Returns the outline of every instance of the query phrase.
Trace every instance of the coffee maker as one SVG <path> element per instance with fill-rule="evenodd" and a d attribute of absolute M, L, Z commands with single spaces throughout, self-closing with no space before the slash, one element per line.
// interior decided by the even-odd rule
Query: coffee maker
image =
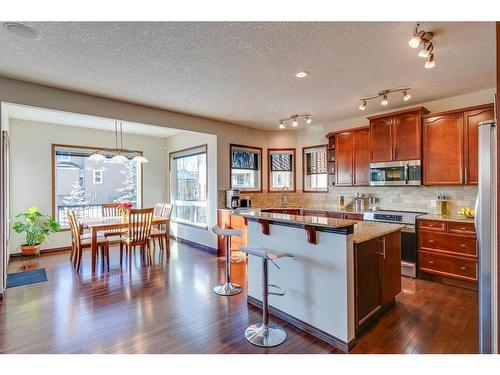
<path fill-rule="evenodd" d="M 230 189 L 226 191 L 226 207 L 232 209 L 236 209 L 236 208 L 240 207 L 240 191 L 237 189 Z"/>

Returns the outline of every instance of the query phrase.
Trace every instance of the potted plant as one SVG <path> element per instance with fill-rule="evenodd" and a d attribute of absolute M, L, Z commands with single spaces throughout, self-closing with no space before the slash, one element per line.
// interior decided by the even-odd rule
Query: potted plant
<path fill-rule="evenodd" d="M 41 246 L 51 232 L 57 232 L 61 230 L 60 226 L 53 217 L 43 214 L 36 207 L 32 207 L 25 212 L 19 214 L 14 218 L 21 219 L 13 223 L 13 228 L 16 233 L 26 233 L 26 243 L 21 246 L 22 255 L 33 255 L 38 254 Z"/>

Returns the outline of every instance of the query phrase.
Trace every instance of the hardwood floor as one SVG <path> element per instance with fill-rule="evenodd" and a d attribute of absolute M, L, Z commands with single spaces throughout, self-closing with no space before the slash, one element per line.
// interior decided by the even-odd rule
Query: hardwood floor
<path fill-rule="evenodd" d="M 156 255 L 154 267 L 146 267 L 136 258 L 130 268 L 126 265 L 120 270 L 118 248 L 111 248 L 111 269 L 91 277 L 89 252 L 84 253 L 81 275 L 76 275 L 70 265 L 68 253 L 43 256 L 39 264 L 47 270 L 48 282 L 9 289 L 4 301 L 0 302 L 0 353 L 273 353 L 339 353 L 335 348 L 275 318 L 271 319 L 285 326 L 289 337 L 283 345 L 269 349 L 258 348 L 248 343 L 243 334 L 246 327 L 252 323 L 260 321 L 260 310 L 247 305 L 245 291 L 237 296 L 227 298 L 216 296 L 211 288 L 223 278 L 224 260 L 172 240 L 171 259 L 160 261 Z M 353 353 L 477 353 L 477 292 L 422 280 L 403 279 L 403 292 L 397 299 L 396 305 L 360 337 Z M 233 279 L 245 286 L 246 272 L 245 264 L 233 264 Z M 17 272 L 21 262 L 15 261 L 10 264 L 9 272 Z"/>

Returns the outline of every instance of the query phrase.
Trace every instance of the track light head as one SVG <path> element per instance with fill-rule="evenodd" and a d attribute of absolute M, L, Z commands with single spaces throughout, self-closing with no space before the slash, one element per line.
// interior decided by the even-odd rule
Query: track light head
<path fill-rule="evenodd" d="M 410 47 L 415 49 L 418 48 L 421 42 L 421 38 L 417 35 L 414 36 L 414 37 L 410 39 L 408 43 Z"/>
<path fill-rule="evenodd" d="M 358 108 L 363 111 L 366 109 L 366 105 L 367 103 L 364 99 L 361 104 L 360 104 Z"/>
<path fill-rule="evenodd" d="M 404 102 L 405 101 L 408 101 L 411 97 L 410 93 L 409 95 L 408 92 L 405 89 L 402 93 Z"/>
<path fill-rule="evenodd" d="M 297 116 L 292 116 L 293 121 L 292 124 L 293 127 L 297 127 L 298 125 Z"/>
<path fill-rule="evenodd" d="M 431 42 L 427 42 L 424 44 L 424 48 L 419 52 L 418 56 L 420 57 L 427 58 L 429 55 L 433 50 L 433 45 Z"/>
<path fill-rule="evenodd" d="M 435 66 L 434 55 L 433 53 L 430 53 L 427 58 L 427 62 L 425 63 L 425 67 L 426 69 L 430 69 L 434 67 Z"/>
<path fill-rule="evenodd" d="M 279 123 L 279 127 L 280 129 L 284 129 L 286 128 L 282 119 L 281 121 L 280 119 Z"/>
<path fill-rule="evenodd" d="M 383 95 L 383 100 L 381 101 L 381 105 L 385 106 L 388 105 L 389 101 L 388 103 L 388 99 L 387 95 Z"/>
<path fill-rule="evenodd" d="M 310 124 L 312 121 L 311 116 L 307 115 L 306 117 L 305 115 L 305 120 L 307 124 Z"/>

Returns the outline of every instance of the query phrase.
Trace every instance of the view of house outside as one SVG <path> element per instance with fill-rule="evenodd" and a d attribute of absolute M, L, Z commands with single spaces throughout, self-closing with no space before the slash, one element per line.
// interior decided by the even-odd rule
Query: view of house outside
<path fill-rule="evenodd" d="M 68 225 L 65 209 L 69 208 L 73 209 L 78 217 L 101 216 L 101 204 L 119 202 L 130 202 L 136 207 L 138 199 L 138 183 L 137 162 L 130 161 L 122 163 L 113 161 L 109 158 L 101 162 L 89 160 L 88 156 L 74 155 L 56 155 L 57 168 L 56 173 L 56 216 L 59 222 L 64 226 Z"/>

